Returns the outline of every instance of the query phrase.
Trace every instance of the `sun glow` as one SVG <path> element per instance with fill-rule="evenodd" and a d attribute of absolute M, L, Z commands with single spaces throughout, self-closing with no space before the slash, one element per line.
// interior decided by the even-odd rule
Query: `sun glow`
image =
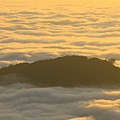
<path fill-rule="evenodd" d="M 94 120 L 94 118 L 90 116 L 91 117 L 82 117 L 70 119 L 71 120 Z"/>

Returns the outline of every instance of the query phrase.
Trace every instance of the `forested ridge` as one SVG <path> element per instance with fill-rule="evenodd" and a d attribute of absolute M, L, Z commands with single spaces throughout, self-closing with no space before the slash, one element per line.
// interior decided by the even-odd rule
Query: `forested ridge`
<path fill-rule="evenodd" d="M 53 59 L 44 60 L 36 61 L 32 63 L 22 63 L 14 65 L 9 65 L 11 66 L 5 67 L 0 69 L 0 83 L 2 83 L 6 77 L 4 76 L 11 75 L 15 75 L 24 77 L 26 79 L 17 79 L 13 82 L 18 82 L 29 83 L 38 86 L 55 86 L 70 87 L 87 86 L 120 86 L 120 68 L 117 67 L 113 65 L 112 61 L 104 60 L 96 58 L 92 58 L 88 59 L 87 57 L 83 56 L 63 56 L 65 57 L 61 57 Z"/>

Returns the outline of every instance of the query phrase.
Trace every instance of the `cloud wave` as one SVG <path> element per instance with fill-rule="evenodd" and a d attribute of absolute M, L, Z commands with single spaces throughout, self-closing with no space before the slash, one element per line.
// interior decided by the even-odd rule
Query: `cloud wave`
<path fill-rule="evenodd" d="M 54 120 L 84 120 L 104 120 L 108 119 L 111 120 L 116 119 L 114 120 L 119 120 L 120 114 L 120 94 L 119 89 L 115 89 L 85 88 L 63 88 L 59 87 L 43 88 L 38 88 L 34 86 L 27 84 L 23 84 L 18 83 L 8 86 L 0 86 L 0 119 L 5 120 L 9 118 L 9 120 L 16 120 L 14 119 L 21 120 L 33 120 L 31 119 L 37 120 L 41 120 L 39 119 L 45 120 L 49 119 Z"/>
<path fill-rule="evenodd" d="M 0 63 L 1 61 L 0 67 L 8 65 L 2 61 L 7 61 L 7 63 L 16 62 L 9 56 L 18 53 L 17 61 L 19 59 L 22 61 L 29 62 L 29 58 L 21 57 L 20 59 L 19 56 L 23 56 L 26 54 L 31 55 L 32 60 L 42 59 L 38 53 L 43 53 L 43 52 L 48 54 L 47 58 L 51 57 L 49 55 L 61 56 L 64 54 L 72 54 L 92 56 L 103 57 L 108 58 L 107 56 L 113 57 L 118 58 L 118 54 L 120 54 L 120 47 L 119 43 L 120 33 L 120 8 L 113 5 L 113 7 L 109 6 L 95 6 L 90 7 L 91 5 L 87 6 L 86 2 L 80 2 L 82 3 L 75 2 L 69 5 L 66 1 L 64 5 L 61 2 L 56 4 L 56 2 L 51 3 L 51 1 L 48 5 L 45 1 L 41 3 L 41 6 L 39 6 L 38 1 L 26 0 L 26 2 L 18 1 L 20 2 L 6 0 L 7 4 L 4 4 L 3 0 L 0 3 L 1 6 L 0 11 L 0 33 L 1 31 L 0 40 L 0 55 L 5 56 L 6 52 L 9 57 L 8 59 L 0 58 Z M 32 57 L 31 52 L 35 54 Z"/>

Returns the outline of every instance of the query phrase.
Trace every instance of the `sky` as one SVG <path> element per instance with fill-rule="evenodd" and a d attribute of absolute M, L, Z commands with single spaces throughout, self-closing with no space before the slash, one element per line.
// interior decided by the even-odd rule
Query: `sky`
<path fill-rule="evenodd" d="M 90 57 L 97 57 L 105 59 L 115 58 L 117 60 L 116 64 L 120 65 L 120 4 L 120 0 L 103 0 L 105 1 L 97 0 L 66 0 L 33 0 L 1 0 L 0 3 L 0 63 L 0 67 L 6 66 L 10 64 L 14 64 L 22 62 L 32 62 L 37 60 L 53 58 L 61 56 L 70 55 L 84 55 Z"/>

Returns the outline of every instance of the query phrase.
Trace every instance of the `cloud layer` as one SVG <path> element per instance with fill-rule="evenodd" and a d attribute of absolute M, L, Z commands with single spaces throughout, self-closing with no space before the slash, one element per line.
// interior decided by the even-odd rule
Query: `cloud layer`
<path fill-rule="evenodd" d="M 111 120 L 116 119 L 114 120 L 119 120 L 120 116 L 120 93 L 118 89 L 110 89 L 90 88 L 63 88 L 59 87 L 47 88 L 38 88 L 31 85 L 18 83 L 8 86 L 0 86 L 0 119 L 5 120 L 9 119 L 10 120 L 34 120 L 49 120 L 47 119 L 54 120 L 104 120 L 108 119 Z"/>
<path fill-rule="evenodd" d="M 117 4 L 107 5 L 102 5 L 100 6 L 95 4 L 95 3 L 87 5 L 86 2 L 81 1 L 80 3 L 76 1 L 68 4 L 68 1 L 54 2 L 49 2 L 48 5 L 46 0 L 40 3 L 36 0 L 32 1 L 27 0 L 23 2 L 23 0 L 19 1 L 14 0 L 8 1 L 10 0 L 4 0 L 6 1 L 1 0 L 0 3 L 1 6 L 0 11 L 0 67 L 7 65 L 11 63 L 22 62 L 22 61 L 26 62 L 31 62 L 35 60 L 48 58 L 71 54 L 83 55 L 100 57 L 108 59 L 113 57 L 119 60 L 120 58 L 120 40 L 119 42 L 120 34 L 120 8 L 115 5 Z"/>

